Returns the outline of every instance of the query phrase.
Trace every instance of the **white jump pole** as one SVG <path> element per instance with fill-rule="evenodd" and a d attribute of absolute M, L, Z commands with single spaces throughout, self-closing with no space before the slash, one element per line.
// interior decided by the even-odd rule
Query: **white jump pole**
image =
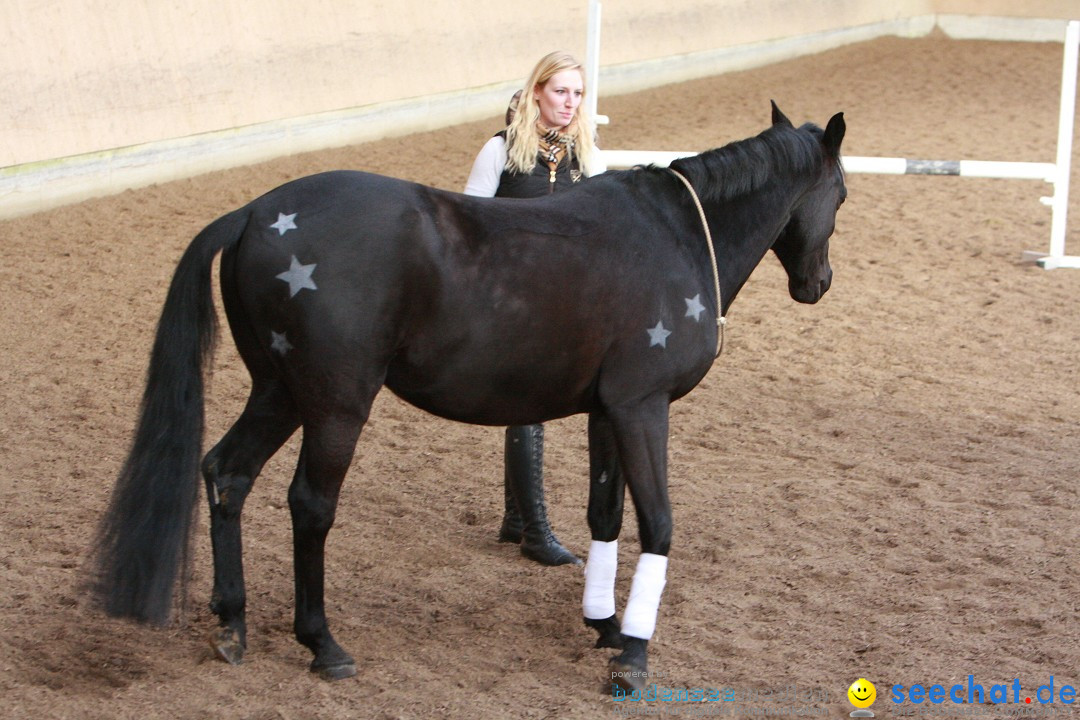
<path fill-rule="evenodd" d="M 961 175 L 965 177 L 994 177 L 1055 182 L 1057 177 L 1057 166 L 1052 163 L 1032 163 L 1000 162 L 981 160 L 914 160 L 907 158 L 865 158 L 860 155 L 844 155 L 843 168 L 848 174 L 861 173 L 873 175 Z M 680 158 L 688 158 L 699 153 L 686 150 L 604 150 L 604 160 L 609 167 L 631 167 L 635 165 L 668 165 Z"/>
<path fill-rule="evenodd" d="M 1055 183 L 1058 176 L 1057 165 L 1050 163 L 1007 162 L 966 160 L 956 161 L 938 161 L 888 157 L 843 156 L 844 169 L 848 174 L 951 175 L 970 177 L 1034 179 Z M 676 159 L 698 154 L 692 151 L 613 151 L 604 151 L 604 160 L 609 168 L 623 168 L 646 164 L 667 165 Z"/>
<path fill-rule="evenodd" d="M 979 161 L 975 160 L 943 161 L 919 160 L 904 158 L 845 156 L 843 161 L 846 173 L 891 174 L 952 175 L 956 176 L 971 177 L 1041 180 L 1052 183 L 1057 179 L 1057 165 L 1050 163 L 1041 163 L 1006 161 Z"/>
<path fill-rule="evenodd" d="M 1051 237 L 1049 254 L 1028 251 L 1023 254 L 1024 259 L 1035 262 L 1045 269 L 1062 268 L 1080 268 L 1080 256 L 1065 256 L 1066 221 L 1068 207 L 1078 68 L 1078 57 L 1080 53 L 1080 20 L 1068 22 L 1066 31 L 1062 78 L 1059 129 L 1053 197 L 1042 198 L 1042 202 L 1050 206 L 1052 211 Z"/>

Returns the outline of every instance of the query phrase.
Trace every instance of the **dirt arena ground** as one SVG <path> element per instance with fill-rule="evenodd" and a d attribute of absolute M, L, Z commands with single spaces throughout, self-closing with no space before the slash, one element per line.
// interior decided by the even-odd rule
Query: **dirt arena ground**
<path fill-rule="evenodd" d="M 669 473 L 676 527 L 668 584 L 650 653 L 657 684 L 672 688 L 730 688 L 746 702 L 700 706 L 654 703 L 653 712 L 668 715 L 788 707 L 839 719 L 851 711 L 845 689 L 861 675 L 878 685 L 877 717 L 899 715 L 888 690 L 895 685 L 1022 684 L 1021 703 L 1054 676 L 1055 690 L 1080 682 L 1077 480 L 1080 475 L 1080 273 L 1022 265 L 1021 250 L 1048 248 L 1050 212 L 1037 201 L 1050 187 L 1030 181 L 852 175 L 833 243 L 834 287 L 816 307 L 791 301 L 779 263 L 769 255 L 732 306 L 725 353 L 698 389 L 673 407 Z M 213 622 L 207 606 L 211 580 L 205 511 L 200 514 L 195 572 L 183 620 L 163 630 L 105 619 L 88 607 L 78 585 L 87 546 L 128 445 L 154 326 L 175 261 L 194 234 L 213 218 L 286 180 L 326 169 L 360 168 L 458 190 L 474 154 L 498 127 L 496 118 L 445 130 L 297 157 L 148 188 L 0 223 L 3 333 L 0 512 L 0 715 L 12 718 L 600 718 L 625 708 L 605 695 L 608 651 L 596 650 L 580 618 L 581 570 L 537 567 L 494 539 L 501 506 L 501 430 L 460 425 L 425 415 L 384 392 L 360 443 L 329 544 L 328 599 L 334 633 L 359 662 L 359 677 L 330 685 L 307 673 L 309 654 L 291 637 L 291 549 L 286 492 L 297 450 L 296 437 L 269 463 L 248 502 L 245 522 L 251 647 L 242 667 L 214 661 L 205 640 Z M 767 125 L 771 97 L 797 122 L 847 113 L 847 155 L 1054 161 L 1062 45 L 955 41 L 935 36 L 918 40 L 882 39 L 751 71 L 602 100 L 604 147 L 625 149 L 706 149 L 755 134 Z M 585 420 L 579 416 L 548 425 L 548 485 L 554 526 L 572 550 L 587 550 Z M 216 357 L 208 408 L 208 441 L 215 441 L 240 411 L 248 379 L 226 335 Z M 628 517 L 618 592 L 623 605 L 637 552 L 636 524 Z M 1080 253 L 1080 205 L 1074 192 L 1069 250 Z M 1002 717 L 1011 709 L 982 704 L 980 717 Z M 779 694 L 796 684 L 796 702 Z"/>

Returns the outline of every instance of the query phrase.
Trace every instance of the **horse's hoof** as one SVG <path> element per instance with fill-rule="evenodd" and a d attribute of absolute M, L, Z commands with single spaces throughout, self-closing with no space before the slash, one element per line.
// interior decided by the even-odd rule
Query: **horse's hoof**
<path fill-rule="evenodd" d="M 647 661 L 647 640 L 625 635 L 621 635 L 623 649 L 622 653 L 610 659 L 609 666 L 611 682 L 627 692 L 642 691 L 647 685 L 649 677 Z"/>
<path fill-rule="evenodd" d="M 618 686 L 627 693 L 644 690 L 647 684 L 647 671 L 637 666 L 620 662 L 618 656 L 609 660 L 609 667 L 612 684 Z"/>
<path fill-rule="evenodd" d="M 616 614 L 606 619 L 597 620 L 586 618 L 584 620 L 585 625 L 598 632 L 598 637 L 594 646 L 596 648 L 602 648 L 623 649 L 624 646 L 620 630 L 620 624 Z"/>
<path fill-rule="evenodd" d="M 242 662 L 245 649 L 244 645 L 237 630 L 228 628 L 220 628 L 210 634 L 208 641 L 216 657 L 232 665 L 238 665 Z"/>
<path fill-rule="evenodd" d="M 330 681 L 342 680 L 357 675 L 357 669 L 354 659 L 340 647 L 335 645 L 325 649 L 314 658 L 309 668 L 312 672 L 318 674 L 323 680 Z"/>
<path fill-rule="evenodd" d="M 326 666 L 317 666 L 313 663 L 311 667 L 311 671 L 319 675 L 320 678 L 327 681 L 335 681 L 357 676 L 357 670 L 354 662 L 345 662 Z"/>

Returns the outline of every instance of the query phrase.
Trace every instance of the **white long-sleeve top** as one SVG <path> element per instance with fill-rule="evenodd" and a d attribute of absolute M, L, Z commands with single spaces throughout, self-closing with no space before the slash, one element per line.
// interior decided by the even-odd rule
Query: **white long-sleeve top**
<path fill-rule="evenodd" d="M 476 157 L 463 194 L 482 197 L 494 197 L 499 186 L 502 173 L 506 166 L 508 158 L 505 138 L 497 135 L 487 141 Z"/>

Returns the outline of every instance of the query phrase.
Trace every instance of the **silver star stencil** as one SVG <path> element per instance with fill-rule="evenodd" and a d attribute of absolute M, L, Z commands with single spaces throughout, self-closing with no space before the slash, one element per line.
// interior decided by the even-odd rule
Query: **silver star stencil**
<path fill-rule="evenodd" d="M 665 329 L 662 324 L 662 321 L 658 321 L 656 327 L 646 330 L 650 338 L 650 343 L 649 347 L 658 346 L 662 347 L 666 349 L 666 343 L 667 337 L 671 335 L 671 332 Z"/>
<path fill-rule="evenodd" d="M 279 333 L 271 331 L 272 340 L 271 347 L 274 351 L 283 356 L 290 350 L 294 348 L 288 341 L 285 333 Z"/>
<path fill-rule="evenodd" d="M 277 279 L 281 279 L 289 284 L 290 294 L 290 298 L 295 296 L 300 290 L 305 289 L 317 290 L 317 287 L 311 278 L 311 276 L 317 264 L 301 265 L 295 256 L 291 256 L 291 261 L 289 270 L 281 273 L 276 276 Z"/>
<path fill-rule="evenodd" d="M 288 230 L 297 229 L 295 222 L 296 213 L 286 215 L 279 212 L 277 221 L 269 226 L 278 230 L 280 236 L 285 234 Z"/>
<path fill-rule="evenodd" d="M 687 311 L 684 317 L 693 317 L 695 321 L 700 322 L 700 315 L 705 309 L 705 308 L 700 301 L 700 293 L 693 298 L 686 298 Z"/>

